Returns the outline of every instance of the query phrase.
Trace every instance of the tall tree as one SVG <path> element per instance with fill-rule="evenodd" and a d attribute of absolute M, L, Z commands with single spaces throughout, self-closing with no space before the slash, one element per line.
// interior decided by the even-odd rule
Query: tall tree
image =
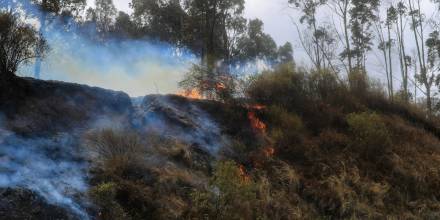
<path fill-rule="evenodd" d="M 229 51 L 230 47 L 229 44 L 228 33 L 240 27 L 240 22 L 243 22 L 244 0 L 185 0 L 185 5 L 189 15 L 191 17 L 191 21 L 189 25 L 193 27 L 194 33 L 198 39 L 202 39 L 202 44 L 198 53 L 201 55 L 204 65 L 206 65 L 209 70 L 213 70 L 215 66 L 216 61 L 221 60 L 226 60 L 227 63 L 230 58 L 229 55 L 231 51 Z"/>
<path fill-rule="evenodd" d="M 424 15 L 421 11 L 421 7 L 420 0 L 408 0 L 409 14 L 411 21 L 411 30 L 413 34 L 415 44 L 419 67 L 419 73 L 415 75 L 417 81 L 425 87 L 424 93 L 426 97 L 427 112 L 429 117 L 432 115 L 432 88 L 434 81 L 435 76 L 435 72 L 430 71 L 434 66 L 432 61 L 434 61 L 433 57 L 431 56 L 431 63 L 427 63 L 431 66 L 427 65 L 425 46 L 425 24 Z M 434 48 L 434 44 L 436 35 L 431 35 L 429 45 Z M 427 47 L 429 41 L 427 41 Z M 433 50 L 431 49 L 431 54 Z"/>
<path fill-rule="evenodd" d="M 290 42 L 286 42 L 286 43 L 278 48 L 278 62 L 281 63 L 292 63 L 294 62 L 293 53 L 293 48 L 291 43 Z"/>
<path fill-rule="evenodd" d="M 234 56 L 236 60 L 243 61 L 248 61 L 258 59 L 267 59 L 274 62 L 277 58 L 277 46 L 275 42 L 270 35 L 264 33 L 263 28 L 263 23 L 260 19 L 255 19 L 249 21 L 246 34 L 239 38 L 234 52 Z"/>
<path fill-rule="evenodd" d="M 182 2 L 179 0 L 161 1 L 163 0 L 132 0 L 131 6 L 133 9 L 133 13 L 134 21 L 141 30 L 142 34 L 147 35 L 152 38 L 182 46 L 184 43 L 183 37 L 187 34 L 185 27 L 185 23 L 188 20 L 187 15 L 182 6 Z"/>
<path fill-rule="evenodd" d="M 317 11 L 319 7 L 325 4 L 326 0 L 289 0 L 289 4 L 294 8 L 301 10 L 302 14 L 300 18 L 300 23 L 307 25 L 308 30 L 310 30 L 310 34 L 305 37 L 311 39 L 311 43 L 307 42 L 305 38 L 301 39 L 304 48 L 309 56 L 315 67 L 315 68 L 319 70 L 325 67 L 326 58 L 322 46 L 324 42 L 328 39 L 328 33 L 325 28 L 319 26 L 317 19 Z M 298 33 L 301 34 L 299 28 L 298 29 Z"/>
<path fill-rule="evenodd" d="M 43 56 L 48 47 L 42 35 L 40 34 L 32 27 L 19 20 L 19 18 L 11 13 L 0 13 L 0 75 L 7 78 L 13 77 L 20 64 L 28 62 L 36 58 Z"/>
<path fill-rule="evenodd" d="M 377 11 L 380 1 L 378 0 L 352 0 L 352 8 L 350 9 L 351 33 L 352 43 L 353 47 L 351 52 L 356 60 L 356 68 L 360 69 L 365 70 L 365 65 L 367 52 L 371 50 L 373 35 L 371 28 L 373 23 L 377 18 Z"/>
<path fill-rule="evenodd" d="M 405 27 L 404 16 L 405 18 L 407 12 L 407 8 L 405 4 L 401 1 L 397 3 L 395 20 L 397 41 L 399 54 L 399 60 L 401 68 L 402 87 L 403 95 L 403 100 L 405 101 L 409 101 L 408 80 L 408 68 L 410 64 L 411 60 L 411 58 L 406 54 L 405 41 Z"/>
<path fill-rule="evenodd" d="M 335 14 L 341 19 L 343 32 L 342 36 L 340 38 L 344 45 L 344 49 L 340 55 L 343 60 L 347 60 L 347 73 L 351 73 L 353 70 L 353 56 L 351 43 L 350 38 L 351 40 L 351 35 L 350 31 L 351 27 L 350 18 L 350 11 L 352 7 L 351 0 L 329 0 L 328 4 Z"/>
<path fill-rule="evenodd" d="M 116 8 L 114 5 L 112 0 L 95 0 L 95 9 L 96 23 L 98 31 L 99 32 L 105 34 L 110 32 L 114 23 L 117 12 Z"/>

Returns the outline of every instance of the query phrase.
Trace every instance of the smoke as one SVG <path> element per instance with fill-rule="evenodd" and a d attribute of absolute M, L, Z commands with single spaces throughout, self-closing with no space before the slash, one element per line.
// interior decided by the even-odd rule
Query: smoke
<path fill-rule="evenodd" d="M 80 204 L 83 201 L 79 201 L 72 199 L 87 191 L 86 174 L 87 163 L 81 159 L 75 139 L 72 135 L 62 134 L 53 137 L 43 138 L 26 138 L 18 136 L 13 133 L 1 128 L 0 124 L 0 187 L 21 187 L 30 189 L 38 193 L 45 198 L 48 202 L 65 208 L 82 219 L 89 219 L 84 209 Z"/>
<path fill-rule="evenodd" d="M 42 78 L 48 80 L 58 80 L 91 85 L 125 92 L 132 96 L 139 96 L 154 93 L 177 93 L 179 83 L 193 62 L 197 62 L 196 56 L 186 49 L 177 47 L 170 44 L 148 39 L 136 40 L 112 38 L 100 42 L 100 35 L 93 24 L 79 24 L 73 19 L 69 18 L 48 16 L 47 28 L 42 31 L 51 49 L 47 57 L 43 60 L 41 73 Z M 37 18 L 41 16 L 41 12 L 34 5 L 22 3 L 21 7 L 31 22 L 37 27 L 41 26 Z M 34 72 L 33 64 L 21 67 L 20 74 L 24 76 L 33 76 Z"/>
<path fill-rule="evenodd" d="M 218 156 L 219 151 L 230 145 L 229 139 L 224 136 L 220 127 L 210 116 L 210 115 L 195 104 L 189 101 L 183 101 L 175 97 L 161 96 L 146 96 L 143 101 L 137 109 L 136 115 L 133 121 L 134 126 L 142 132 L 147 133 L 151 131 L 166 136 L 171 136 L 191 145 L 199 147 L 213 156 Z"/>

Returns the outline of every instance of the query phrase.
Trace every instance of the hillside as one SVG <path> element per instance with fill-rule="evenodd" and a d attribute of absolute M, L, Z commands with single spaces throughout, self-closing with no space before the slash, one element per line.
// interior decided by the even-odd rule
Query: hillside
<path fill-rule="evenodd" d="M 0 138 L 0 193 L 5 196 L 0 200 L 0 213 L 3 219 L 180 219 L 184 218 L 199 219 L 306 219 L 328 218 L 333 219 L 382 219 L 386 218 L 407 219 L 436 219 L 440 217 L 439 189 L 440 175 L 440 146 L 439 131 L 433 120 L 426 120 L 417 107 L 387 101 L 380 90 L 360 76 L 355 87 L 349 87 L 327 72 L 307 74 L 288 66 L 258 76 L 247 89 L 247 98 L 228 102 L 192 99 L 173 95 L 148 95 L 139 103 L 132 105 L 129 97 L 123 93 L 60 82 L 40 81 L 27 78 L 17 78 L 13 81 L 1 81 L 1 108 L 4 115 Z M 34 207 L 32 212 L 21 212 L 30 206 Z"/>

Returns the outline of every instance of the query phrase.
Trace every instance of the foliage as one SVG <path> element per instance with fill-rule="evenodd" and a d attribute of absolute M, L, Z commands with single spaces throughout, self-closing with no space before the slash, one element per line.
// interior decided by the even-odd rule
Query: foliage
<path fill-rule="evenodd" d="M 354 113 L 347 116 L 347 121 L 351 131 L 354 135 L 354 141 L 353 145 L 360 148 L 360 152 L 368 158 L 374 159 L 382 157 L 384 153 L 386 153 L 391 143 L 390 135 L 387 128 L 381 118 L 377 114 L 364 112 L 359 114 Z"/>
<path fill-rule="evenodd" d="M 224 162 L 219 162 L 213 175 L 210 182 L 210 188 L 204 192 L 196 191 L 192 194 L 193 200 L 193 216 L 207 216 L 211 219 L 254 219 L 257 211 L 257 207 L 256 189 L 251 177 L 246 175 L 245 171 L 232 161 L 226 161 Z M 240 209 L 240 212 L 235 211 Z"/>
<path fill-rule="evenodd" d="M 47 44 L 43 37 L 31 26 L 19 20 L 18 16 L 11 13 L 0 13 L 0 71 L 3 76 L 15 74 L 18 68 L 22 64 L 27 63 L 34 59 L 44 55 L 48 48 Z"/>
<path fill-rule="evenodd" d="M 111 218 L 120 220 L 124 219 L 128 219 L 128 216 L 124 212 L 123 208 L 116 202 L 116 194 L 118 186 L 114 183 L 103 183 L 94 187 L 90 191 L 90 196 L 96 205 L 105 208 L 99 212 L 100 218 L 105 219 Z"/>

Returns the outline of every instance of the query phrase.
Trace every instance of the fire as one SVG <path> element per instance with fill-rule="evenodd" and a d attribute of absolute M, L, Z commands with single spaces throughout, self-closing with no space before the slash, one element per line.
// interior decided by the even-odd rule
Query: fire
<path fill-rule="evenodd" d="M 268 157 L 273 157 L 275 154 L 275 148 L 273 147 L 268 147 L 263 150 L 265 155 Z"/>
<path fill-rule="evenodd" d="M 261 121 L 261 120 L 257 118 L 255 112 L 249 112 L 248 114 L 248 118 L 254 131 L 256 131 L 264 134 L 266 131 L 266 124 Z"/>
<path fill-rule="evenodd" d="M 189 98 L 194 99 L 203 99 L 203 97 L 197 89 L 192 89 L 190 90 L 182 91 L 178 93 L 178 95 Z"/>
<path fill-rule="evenodd" d="M 219 81 L 216 85 L 216 89 L 221 91 L 222 90 L 226 89 L 226 85 L 224 83 L 220 82 Z"/>
<path fill-rule="evenodd" d="M 258 104 L 256 104 L 250 107 L 251 108 L 255 110 L 262 110 L 266 109 L 266 106 L 264 105 Z"/>
<path fill-rule="evenodd" d="M 246 169 L 243 165 L 240 165 L 239 168 L 239 174 L 243 181 L 244 182 L 250 182 L 250 176 L 247 174 Z"/>

